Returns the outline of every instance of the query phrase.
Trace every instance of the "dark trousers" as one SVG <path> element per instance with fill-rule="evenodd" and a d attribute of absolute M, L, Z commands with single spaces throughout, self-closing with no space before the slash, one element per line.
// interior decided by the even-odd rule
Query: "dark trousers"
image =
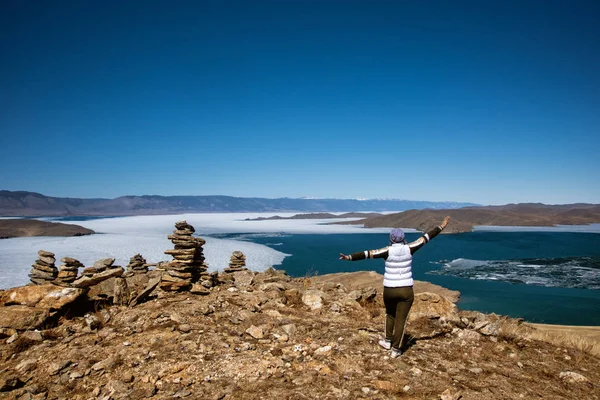
<path fill-rule="evenodd" d="M 407 317 L 414 300 L 413 286 L 407 287 L 384 287 L 383 295 L 384 303 L 386 309 L 385 332 L 386 339 L 392 341 L 392 347 L 396 349 L 400 349 L 402 344 Z"/>

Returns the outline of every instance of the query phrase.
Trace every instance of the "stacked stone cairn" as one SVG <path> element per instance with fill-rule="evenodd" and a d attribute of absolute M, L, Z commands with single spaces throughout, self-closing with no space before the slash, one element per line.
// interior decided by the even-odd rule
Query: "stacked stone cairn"
<path fill-rule="evenodd" d="M 78 273 L 78 269 L 85 266 L 82 263 L 75 259 L 70 257 L 63 257 L 60 262 L 64 263 L 60 266 L 60 270 L 56 279 L 55 283 L 62 286 L 67 286 L 77 279 Z"/>
<path fill-rule="evenodd" d="M 56 278 L 58 274 L 58 270 L 55 265 L 56 260 L 55 258 L 55 254 L 51 252 L 43 250 L 38 250 L 38 258 L 32 266 L 29 276 L 31 281 L 35 284 L 45 284 L 53 282 Z"/>
<path fill-rule="evenodd" d="M 174 245 L 174 249 L 165 251 L 164 253 L 172 256 L 174 260 L 161 266 L 164 270 L 161 285 L 161 289 L 168 291 L 189 290 L 196 281 L 206 288 L 213 287 L 213 276 L 207 272 L 207 267 L 203 253 L 203 246 L 206 242 L 201 238 L 192 236 L 195 231 L 194 227 L 190 225 L 185 221 L 180 221 L 175 224 L 175 229 L 172 235 L 168 235 L 168 237 Z"/>
<path fill-rule="evenodd" d="M 117 267 L 119 266 L 113 266 L 115 259 L 113 258 L 105 258 L 95 262 L 92 267 L 85 268 L 82 272 L 82 276 L 92 276 L 98 273 L 104 272 L 105 270 Z"/>
<path fill-rule="evenodd" d="M 130 259 L 129 263 L 126 268 L 128 273 L 147 273 L 148 271 L 148 266 L 146 262 L 146 260 L 141 254 L 137 254 L 133 256 Z"/>
<path fill-rule="evenodd" d="M 229 267 L 222 271 L 226 273 L 231 273 L 248 270 L 245 266 L 246 256 L 240 251 L 234 251 L 230 259 Z"/>

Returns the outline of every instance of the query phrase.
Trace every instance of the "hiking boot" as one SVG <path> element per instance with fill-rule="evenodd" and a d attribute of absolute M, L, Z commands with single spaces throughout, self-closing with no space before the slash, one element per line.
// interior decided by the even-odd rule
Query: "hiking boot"
<path fill-rule="evenodd" d="M 402 351 L 399 349 L 392 348 L 390 357 L 393 359 L 398 357 L 402 355 Z"/>
<path fill-rule="evenodd" d="M 378 344 L 382 347 L 387 350 L 390 350 L 391 348 L 391 340 L 384 339 L 380 339 L 382 340 L 379 340 Z"/>

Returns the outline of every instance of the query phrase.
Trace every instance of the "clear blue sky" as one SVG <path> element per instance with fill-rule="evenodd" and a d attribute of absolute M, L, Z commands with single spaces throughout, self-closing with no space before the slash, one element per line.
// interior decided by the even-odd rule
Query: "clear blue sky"
<path fill-rule="evenodd" d="M 596 1 L 219 1 L 42 1 L 4 0 L 0 4 L 0 189 L 35 191 L 61 197 L 114 197 L 130 194 L 192 195 L 213 194 L 268 197 L 398 198 L 402 199 L 468 201 L 486 204 L 517 202 L 600 202 L 600 2 Z"/>

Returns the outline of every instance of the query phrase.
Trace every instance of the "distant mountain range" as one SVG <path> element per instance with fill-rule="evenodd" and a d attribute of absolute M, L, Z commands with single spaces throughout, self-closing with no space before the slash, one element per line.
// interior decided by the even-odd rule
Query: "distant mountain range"
<path fill-rule="evenodd" d="M 157 196 L 153 195 L 135 196 L 124 196 L 113 199 L 95 198 L 91 199 L 50 197 L 39 193 L 23 191 L 11 191 L 1 190 L 0 195 L 0 216 L 114 216 L 220 212 L 365 212 L 400 211 L 412 209 L 452 209 L 478 205 L 473 203 L 441 202 L 382 199 L 325 199 L 303 198 L 250 198 L 214 195 L 204 196 Z"/>

